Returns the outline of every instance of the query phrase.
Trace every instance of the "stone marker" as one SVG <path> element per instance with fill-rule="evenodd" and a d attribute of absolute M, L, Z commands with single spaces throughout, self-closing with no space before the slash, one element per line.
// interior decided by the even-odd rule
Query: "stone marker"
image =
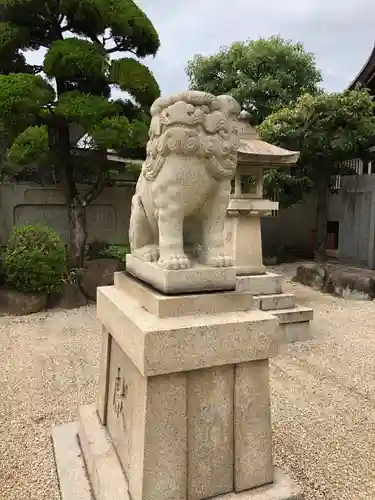
<path fill-rule="evenodd" d="M 276 317 L 268 312 L 252 309 L 252 294 L 235 290 L 235 268 L 224 250 L 223 226 L 236 159 L 239 106 L 232 98 L 214 96 L 200 92 L 185 92 L 166 98 L 160 98 L 153 105 L 148 157 L 143 167 L 133 202 L 130 229 L 132 255 L 127 259 L 128 273 L 116 273 L 114 285 L 98 288 L 97 309 L 102 328 L 102 345 L 97 406 L 81 407 L 79 411 L 79 437 L 93 494 L 96 500 L 203 500 L 209 498 L 288 500 L 301 498 L 298 487 L 273 467 L 268 360 L 286 342 Z M 63 430 L 54 434 L 56 457 L 61 456 Z M 66 461 L 57 463 L 60 480 L 68 477 Z"/>

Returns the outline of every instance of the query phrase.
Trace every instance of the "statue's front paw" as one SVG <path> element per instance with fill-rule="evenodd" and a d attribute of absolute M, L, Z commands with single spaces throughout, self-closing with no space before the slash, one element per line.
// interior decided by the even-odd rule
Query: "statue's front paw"
<path fill-rule="evenodd" d="M 177 254 L 173 255 L 170 255 L 166 257 L 163 258 L 161 257 L 158 262 L 159 267 L 169 270 L 173 270 L 186 269 L 191 267 L 190 261 L 189 260 L 185 254 Z"/>
<path fill-rule="evenodd" d="M 218 254 L 213 254 L 209 255 L 204 259 L 204 263 L 209 266 L 214 267 L 232 267 L 233 265 L 233 257 L 229 256 L 224 253 L 216 253 Z"/>
<path fill-rule="evenodd" d="M 158 249 L 156 245 L 148 245 L 144 247 L 139 249 L 133 250 L 132 254 L 141 260 L 148 262 L 155 262 L 159 259 L 159 254 Z"/>

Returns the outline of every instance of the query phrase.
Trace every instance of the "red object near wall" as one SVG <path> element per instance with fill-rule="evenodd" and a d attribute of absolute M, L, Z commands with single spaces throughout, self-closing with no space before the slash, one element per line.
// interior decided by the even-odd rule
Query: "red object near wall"
<path fill-rule="evenodd" d="M 337 248 L 336 243 L 336 234 L 334 233 L 328 233 L 327 235 L 327 239 L 326 248 L 330 250 L 334 250 Z M 316 230 L 313 230 L 312 233 L 312 247 L 313 251 L 315 249 L 316 241 Z"/>
<path fill-rule="evenodd" d="M 335 250 L 336 248 L 336 237 L 335 233 L 329 233 L 328 236 L 328 249 L 331 250 Z"/>

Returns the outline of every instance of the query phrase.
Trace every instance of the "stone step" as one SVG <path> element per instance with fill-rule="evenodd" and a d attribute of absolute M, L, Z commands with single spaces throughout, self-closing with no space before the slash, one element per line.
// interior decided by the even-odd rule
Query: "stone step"
<path fill-rule="evenodd" d="M 254 295 L 267 295 L 282 294 L 282 285 L 284 280 L 284 276 L 273 273 L 268 273 L 261 275 L 237 276 L 236 281 L 236 290 L 249 292 Z"/>
<path fill-rule="evenodd" d="M 280 293 L 281 294 L 260 295 L 254 298 L 259 308 L 264 311 L 279 310 L 289 309 L 293 309 L 296 305 L 295 300 L 295 296 L 292 294 L 284 293 Z"/>
<path fill-rule="evenodd" d="M 290 323 L 280 324 L 280 328 L 286 344 L 298 342 L 304 342 L 308 341 L 312 339 L 312 329 L 310 321 L 305 321 L 301 322 L 295 323 Z"/>
<path fill-rule="evenodd" d="M 296 306 L 296 307 L 288 309 L 275 310 L 271 310 L 267 311 L 269 313 L 275 316 L 279 319 L 279 324 L 286 324 L 295 323 L 308 322 L 313 320 L 313 309 L 300 306 Z"/>

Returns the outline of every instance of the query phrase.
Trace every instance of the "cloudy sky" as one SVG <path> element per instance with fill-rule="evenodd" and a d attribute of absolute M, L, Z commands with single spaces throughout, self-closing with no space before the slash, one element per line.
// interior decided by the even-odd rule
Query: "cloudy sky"
<path fill-rule="evenodd" d="M 323 70 L 324 86 L 329 91 L 339 91 L 348 86 L 361 69 L 371 52 L 375 41 L 374 21 L 375 17 L 375 0 L 156 0 L 136 0 L 155 25 L 161 39 L 161 47 L 156 58 L 145 61 L 153 71 L 161 87 L 163 93 L 185 90 L 189 84 L 184 70 L 188 61 L 194 54 L 210 55 L 233 42 L 280 34 L 283 38 L 303 42 L 307 51 L 315 53 L 318 66 Z M 32 53 L 29 59 L 34 62 L 42 60 L 43 55 L 40 51 Z"/>
<path fill-rule="evenodd" d="M 325 88 L 332 91 L 343 90 L 358 73 L 370 54 L 375 42 L 375 0 L 157 0 L 137 0 L 139 4 L 153 22 L 161 38 L 161 48 L 155 59 L 147 62 L 155 74 L 164 93 L 168 93 L 185 89 L 188 84 L 184 69 L 188 60 L 196 53 L 207 55 L 214 54 L 222 46 L 228 45 L 235 41 L 241 41 L 279 34 L 284 38 L 303 42 L 306 49 L 316 55 L 317 63 L 323 72 Z"/>

